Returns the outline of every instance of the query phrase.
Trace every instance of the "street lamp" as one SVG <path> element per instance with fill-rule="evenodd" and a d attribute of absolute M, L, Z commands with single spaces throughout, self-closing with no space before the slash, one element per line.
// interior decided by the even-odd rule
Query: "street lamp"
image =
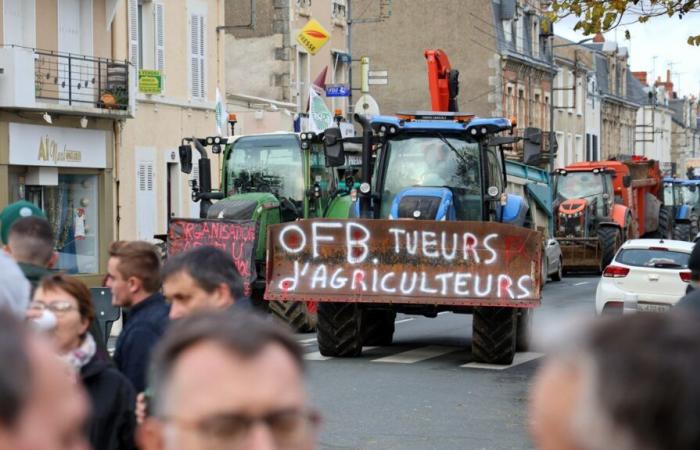
<path fill-rule="evenodd" d="M 550 172 L 554 170 L 554 157 L 553 153 L 555 137 L 554 128 L 554 80 L 557 71 L 555 62 L 554 61 L 554 49 L 563 47 L 576 46 L 593 40 L 593 38 L 587 38 L 574 43 L 572 43 L 553 45 L 554 36 L 552 35 L 550 39 L 550 46 L 551 50 L 550 54 L 551 60 L 551 65 L 553 69 L 553 73 L 550 82 L 550 125 L 549 148 L 549 168 Z"/>

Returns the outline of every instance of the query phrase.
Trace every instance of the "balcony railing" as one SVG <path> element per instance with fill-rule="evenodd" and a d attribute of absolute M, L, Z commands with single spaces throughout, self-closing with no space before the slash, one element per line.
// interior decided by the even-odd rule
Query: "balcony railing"
<path fill-rule="evenodd" d="M 103 109 L 116 110 L 127 110 L 129 106 L 129 64 L 125 61 L 119 61 L 82 55 L 61 53 L 39 50 L 33 50 L 34 54 L 35 84 L 35 98 L 47 103 L 54 102 L 61 104 L 75 106 L 85 106 Z"/>

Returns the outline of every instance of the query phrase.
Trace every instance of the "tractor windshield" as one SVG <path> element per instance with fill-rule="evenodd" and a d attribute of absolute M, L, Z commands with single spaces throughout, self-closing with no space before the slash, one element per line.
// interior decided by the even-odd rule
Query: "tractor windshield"
<path fill-rule="evenodd" d="M 284 197 L 298 202 L 303 200 L 304 181 L 303 176 L 302 153 L 297 136 L 289 134 L 265 135 L 242 137 L 233 143 L 230 155 L 226 164 L 227 186 L 228 194 L 240 192 L 270 192 L 279 197 Z"/>
<path fill-rule="evenodd" d="M 415 186 L 448 187 L 453 192 L 458 220 L 480 220 L 482 204 L 480 166 L 480 148 L 479 143 L 447 136 L 444 140 L 439 137 L 415 136 L 387 141 L 384 151 L 388 152 L 385 158 L 386 162 L 382 172 L 384 176 L 380 216 L 388 218 L 394 198 L 403 188 Z M 374 178 L 378 176 L 377 170 Z M 375 169 L 379 168 L 377 163 Z"/>
<path fill-rule="evenodd" d="M 569 172 L 562 174 L 557 175 L 556 188 L 556 200 L 563 201 L 571 199 L 576 199 L 601 196 L 605 192 L 604 177 L 600 175 L 589 172 Z"/>
<path fill-rule="evenodd" d="M 677 204 L 676 194 L 677 190 L 673 183 L 665 183 L 663 192 L 664 194 L 664 205 L 669 206 L 673 206 Z"/>
<path fill-rule="evenodd" d="M 682 202 L 687 205 L 693 205 L 697 204 L 699 200 L 698 193 L 699 193 L 697 185 L 683 185 L 681 188 L 681 192 Z"/>

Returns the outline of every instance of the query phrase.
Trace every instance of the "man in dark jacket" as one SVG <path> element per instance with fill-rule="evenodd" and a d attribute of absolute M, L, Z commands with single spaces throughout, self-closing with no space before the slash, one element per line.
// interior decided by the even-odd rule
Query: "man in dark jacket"
<path fill-rule="evenodd" d="M 9 227 L 6 237 L 7 241 L 5 249 L 16 262 L 31 285 L 32 294 L 41 279 L 51 273 L 50 268 L 57 262 L 57 255 L 54 249 L 54 237 L 49 222 L 41 214 L 35 213 L 24 217 L 18 215 Z M 89 330 L 95 341 L 97 350 L 101 356 L 108 356 L 107 348 L 105 343 L 106 339 L 102 334 L 97 321 L 92 321 Z M 7 212 L 3 212 L 3 227 L 9 219 L 7 216 Z"/>
<path fill-rule="evenodd" d="M 117 241 L 110 246 L 110 257 L 108 263 L 108 273 L 107 286 L 111 288 L 113 304 L 130 310 L 116 345 L 114 359 L 118 369 L 130 380 L 137 392 L 142 392 L 146 385 L 146 372 L 151 351 L 166 329 L 170 309 L 160 291 L 160 260 L 156 247 L 144 241 Z"/>
<path fill-rule="evenodd" d="M 687 286 L 686 295 L 675 305 L 678 307 L 692 309 L 700 313 L 700 289 L 697 288 L 700 286 L 700 246 L 696 244 L 693 249 L 688 261 L 688 268 L 691 272 L 691 278 Z"/>

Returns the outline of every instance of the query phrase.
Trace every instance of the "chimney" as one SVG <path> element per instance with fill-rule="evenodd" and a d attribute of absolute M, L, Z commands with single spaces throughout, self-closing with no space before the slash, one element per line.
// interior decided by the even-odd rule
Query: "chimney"
<path fill-rule="evenodd" d="M 641 72 L 632 72 L 632 74 L 642 85 L 647 86 L 647 72 L 639 71 Z"/>
<path fill-rule="evenodd" d="M 605 39 L 602 33 L 599 32 L 594 36 L 593 41 L 595 43 L 601 43 L 605 42 Z"/>

